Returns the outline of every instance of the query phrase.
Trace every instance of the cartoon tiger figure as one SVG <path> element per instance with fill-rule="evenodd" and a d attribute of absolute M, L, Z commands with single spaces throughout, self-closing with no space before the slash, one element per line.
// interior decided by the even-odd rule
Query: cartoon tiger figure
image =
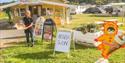
<path fill-rule="evenodd" d="M 95 41 L 99 44 L 97 45 L 96 43 L 97 48 L 100 50 L 101 50 L 103 58 L 101 58 L 94 63 L 108 63 L 109 62 L 108 59 L 112 52 L 113 52 L 118 49 L 122 47 L 125 47 L 124 44 L 125 46 L 125 33 L 122 33 L 122 35 L 118 35 L 118 28 L 117 21 L 104 21 L 103 28 L 104 26 L 103 33 L 104 31 L 103 35 L 102 35 L 95 39 Z"/>

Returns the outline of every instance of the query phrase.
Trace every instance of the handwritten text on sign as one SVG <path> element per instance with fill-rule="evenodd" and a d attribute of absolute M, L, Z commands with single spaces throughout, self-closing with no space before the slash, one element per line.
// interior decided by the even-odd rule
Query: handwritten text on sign
<path fill-rule="evenodd" d="M 55 47 L 55 51 L 65 52 L 69 52 L 70 46 L 71 36 L 71 32 L 61 31 L 60 30 L 57 34 Z"/>

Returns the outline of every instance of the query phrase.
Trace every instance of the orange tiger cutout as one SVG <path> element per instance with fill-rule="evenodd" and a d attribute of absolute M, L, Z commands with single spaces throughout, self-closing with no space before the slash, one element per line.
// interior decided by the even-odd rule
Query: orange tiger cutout
<path fill-rule="evenodd" d="M 96 39 L 94 40 L 99 44 L 96 45 L 98 49 L 102 51 L 102 54 L 103 58 L 101 58 L 96 62 L 94 63 L 100 63 L 105 62 L 103 63 L 108 63 L 108 59 L 111 53 L 118 49 L 122 47 L 125 47 L 125 33 L 119 36 L 118 33 L 118 28 L 117 21 L 104 21 L 104 26 L 103 24 L 104 29 L 103 30 L 104 34 L 100 36 Z"/>
<path fill-rule="evenodd" d="M 103 29 L 104 33 L 104 34 L 97 38 L 96 41 L 101 42 L 101 43 L 97 48 L 102 51 L 102 55 L 106 60 L 108 58 L 111 52 L 112 47 L 116 46 L 114 45 L 117 44 L 114 40 L 115 35 L 117 34 L 118 30 L 117 22 L 115 21 L 111 22 L 113 21 L 104 21 L 104 26 L 103 24 L 104 28 L 104 31 Z"/>

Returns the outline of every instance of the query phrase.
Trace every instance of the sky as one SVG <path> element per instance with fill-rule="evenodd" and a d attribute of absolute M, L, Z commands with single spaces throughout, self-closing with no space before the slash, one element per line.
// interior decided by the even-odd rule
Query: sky
<path fill-rule="evenodd" d="M 10 2 L 15 0 L 0 0 L 0 3 L 4 3 L 4 2 Z M 15 1 L 16 1 L 16 0 Z"/>

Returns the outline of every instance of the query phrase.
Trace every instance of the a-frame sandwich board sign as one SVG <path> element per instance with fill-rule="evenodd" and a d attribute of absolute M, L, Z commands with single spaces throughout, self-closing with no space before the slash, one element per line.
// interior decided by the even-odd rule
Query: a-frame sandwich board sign
<path fill-rule="evenodd" d="M 55 56 L 55 52 L 58 51 L 59 52 L 63 52 L 69 54 L 67 55 L 69 58 L 70 54 L 70 47 L 72 43 L 71 44 L 72 38 L 72 33 L 73 35 L 72 30 L 63 29 L 59 29 L 61 30 L 58 30 L 56 38 L 56 43 L 55 44 L 54 51 L 53 55 Z M 74 49 L 75 47 L 75 43 L 73 41 Z"/>

